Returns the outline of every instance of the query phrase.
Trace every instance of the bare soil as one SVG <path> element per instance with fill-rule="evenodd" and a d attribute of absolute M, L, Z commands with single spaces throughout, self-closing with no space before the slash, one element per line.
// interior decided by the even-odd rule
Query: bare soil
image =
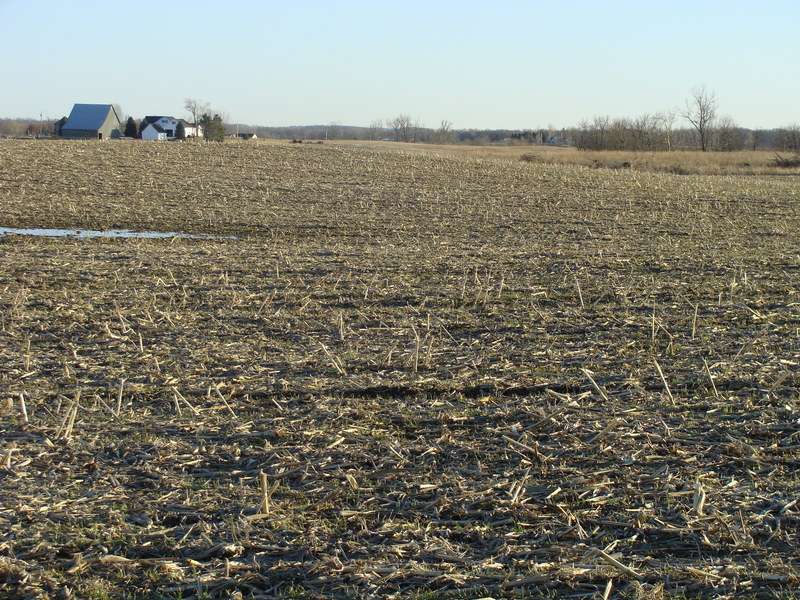
<path fill-rule="evenodd" d="M 800 186 L 795 176 L 707 176 L 611 170 L 318 145 L 105 143 L 0 141 L 0 226 L 172 231 L 235 237 L 150 239 L 0 237 L 0 596 L 11 598 L 797 598 L 800 568 Z"/>

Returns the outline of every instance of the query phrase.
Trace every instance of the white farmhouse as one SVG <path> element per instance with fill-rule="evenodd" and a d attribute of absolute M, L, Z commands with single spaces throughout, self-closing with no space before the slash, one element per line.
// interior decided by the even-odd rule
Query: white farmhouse
<path fill-rule="evenodd" d="M 178 124 L 182 122 L 186 137 L 198 137 L 202 136 L 202 129 L 195 124 L 191 124 L 181 119 L 177 119 L 171 116 L 145 116 L 144 121 L 149 124 L 141 131 L 142 139 L 151 140 L 168 140 L 177 138 L 178 128 Z"/>

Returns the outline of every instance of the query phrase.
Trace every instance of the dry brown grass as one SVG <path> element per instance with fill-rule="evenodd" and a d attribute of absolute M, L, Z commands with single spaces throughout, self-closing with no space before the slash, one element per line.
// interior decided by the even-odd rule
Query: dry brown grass
<path fill-rule="evenodd" d="M 468 158 L 521 161 L 531 163 L 610 169 L 629 168 L 633 170 L 688 175 L 800 175 L 800 165 L 793 161 L 791 154 L 785 156 L 772 151 L 704 152 L 692 151 L 652 152 L 599 151 L 580 151 L 570 147 L 565 147 L 498 144 L 485 146 L 475 145 L 441 145 L 386 142 L 338 141 L 330 143 L 348 147 L 365 147 L 425 153 Z M 276 140 L 263 143 L 282 143 Z"/>
<path fill-rule="evenodd" d="M 617 151 L 595 152 L 583 152 L 577 151 L 560 153 L 544 152 L 534 150 L 522 156 L 520 160 L 558 164 L 567 164 L 597 168 L 629 168 L 633 170 L 668 173 L 682 175 L 785 175 L 796 176 L 800 175 L 800 166 L 782 163 L 775 152 L 766 151 L 712 152 L 682 151 L 664 152 L 627 152 Z"/>
<path fill-rule="evenodd" d="M 581 168 L 356 148 L 258 143 L 217 145 L 9 141 L 0 143 L 0 225 L 146 229 L 236 235 L 238 239 L 94 240 L 5 237 L 0 243 L 0 592 L 10 598 L 88 597 L 187 598 L 458 597 L 791 597 L 800 582 L 798 416 L 800 409 L 800 210 L 795 177 L 720 177 Z"/>

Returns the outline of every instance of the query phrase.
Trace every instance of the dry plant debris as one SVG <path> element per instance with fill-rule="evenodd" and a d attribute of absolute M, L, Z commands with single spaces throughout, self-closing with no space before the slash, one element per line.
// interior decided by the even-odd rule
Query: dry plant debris
<path fill-rule="evenodd" d="M 790 598 L 800 586 L 800 394 L 800 202 L 797 178 L 679 176 L 315 146 L 166 144 L 2 141 L 0 145 L 0 225 L 11 227 L 118 228 L 226 235 L 237 239 L 56 239 L 8 236 L 0 240 L 0 593 L 8 598 L 540 598 Z"/>

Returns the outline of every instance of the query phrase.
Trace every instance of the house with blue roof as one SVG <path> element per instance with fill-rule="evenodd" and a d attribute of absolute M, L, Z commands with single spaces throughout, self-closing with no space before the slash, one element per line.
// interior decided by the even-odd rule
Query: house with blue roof
<path fill-rule="evenodd" d="M 56 134 L 69 139 L 104 139 L 121 137 L 121 124 L 112 104 L 75 104 L 65 123 L 61 121 L 56 124 Z"/>

